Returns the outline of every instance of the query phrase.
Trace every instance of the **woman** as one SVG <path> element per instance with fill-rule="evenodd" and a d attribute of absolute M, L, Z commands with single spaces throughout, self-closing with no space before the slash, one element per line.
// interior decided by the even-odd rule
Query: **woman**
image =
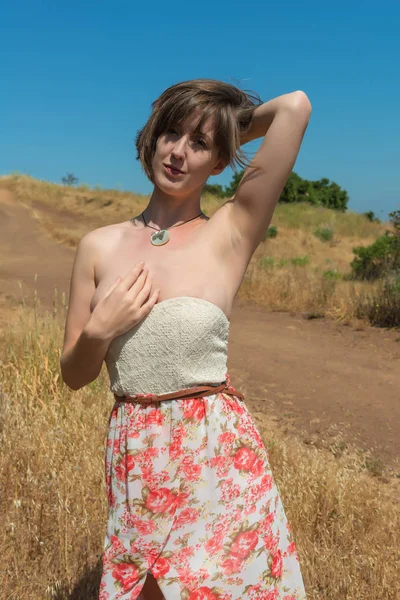
<path fill-rule="evenodd" d="M 240 392 L 231 386 L 226 366 L 231 307 L 252 256 L 270 224 L 276 204 L 297 157 L 311 113 L 311 104 L 303 91 L 286 94 L 264 103 L 257 97 L 218 80 L 197 79 L 172 85 L 153 103 L 151 116 L 136 138 L 137 157 L 155 189 L 145 210 L 128 221 L 100 228 L 85 235 L 79 243 L 71 277 L 70 299 L 61 365 L 64 381 L 75 390 L 96 379 L 105 360 L 115 401 L 109 420 L 105 466 L 109 508 L 100 595 L 101 600 L 155 599 L 230 600 L 246 598 L 264 600 L 305 600 L 305 592 L 296 549 L 270 466 L 267 451 Z M 200 210 L 201 193 L 209 176 L 220 174 L 226 166 L 236 163 L 248 166 L 234 197 L 226 202 L 208 219 Z M 264 135 L 263 141 L 250 165 L 244 162 L 240 145 Z"/>

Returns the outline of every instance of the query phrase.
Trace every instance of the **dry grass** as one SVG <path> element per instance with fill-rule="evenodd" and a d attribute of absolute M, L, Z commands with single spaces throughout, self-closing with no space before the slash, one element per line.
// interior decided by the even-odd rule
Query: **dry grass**
<path fill-rule="evenodd" d="M 9 600 L 97 600 L 107 512 L 104 472 L 105 442 L 109 415 L 113 401 L 105 369 L 95 382 L 76 392 L 69 390 L 60 379 L 59 363 L 65 307 L 51 315 L 39 317 L 37 312 L 19 307 L 12 322 L 1 331 L 0 377 L 0 436 L 1 440 L 0 471 L 1 492 L 0 503 L 0 548 L 2 556 L 0 579 L 1 598 Z M 400 586 L 400 520 L 399 499 L 389 493 L 391 481 L 374 475 L 373 458 L 343 444 L 340 439 L 332 439 L 318 448 L 285 435 L 273 420 L 261 413 L 255 413 L 254 417 L 270 454 L 271 464 L 295 538 L 309 600 L 396 600 Z"/>

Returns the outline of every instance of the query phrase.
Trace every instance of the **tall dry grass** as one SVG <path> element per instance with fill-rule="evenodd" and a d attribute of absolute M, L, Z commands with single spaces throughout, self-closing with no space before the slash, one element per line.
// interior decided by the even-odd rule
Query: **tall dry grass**
<path fill-rule="evenodd" d="M 1 333 L 0 356 L 0 484 L 1 551 L 0 598 L 6 600 L 97 600 L 107 513 L 104 473 L 104 455 L 108 418 L 113 402 L 105 369 L 95 382 L 76 392 L 71 391 L 60 379 L 59 361 L 62 342 L 65 307 L 41 317 L 36 309 L 30 311 L 21 307 Z M 338 438 L 318 448 L 304 444 L 294 437 L 286 437 L 269 415 L 258 415 L 255 419 L 270 454 L 271 465 L 296 542 L 309 600 L 395 600 L 399 598 L 400 580 L 400 502 L 390 492 L 390 485 L 372 474 L 367 452 L 362 455 Z M 235 385 L 247 393 L 239 377 Z"/>

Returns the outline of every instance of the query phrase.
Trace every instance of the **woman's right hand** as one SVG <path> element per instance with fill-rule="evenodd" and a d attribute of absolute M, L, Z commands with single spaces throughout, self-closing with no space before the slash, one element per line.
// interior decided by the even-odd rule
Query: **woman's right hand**
<path fill-rule="evenodd" d="M 152 309 L 158 298 L 160 290 L 156 289 L 150 294 L 152 287 L 152 277 L 149 273 L 147 265 L 138 262 L 133 268 L 129 270 L 123 278 L 119 276 L 103 297 L 99 300 L 92 313 L 91 317 L 96 323 L 96 329 L 102 332 L 102 337 L 110 339 L 123 334 L 142 320 Z"/>

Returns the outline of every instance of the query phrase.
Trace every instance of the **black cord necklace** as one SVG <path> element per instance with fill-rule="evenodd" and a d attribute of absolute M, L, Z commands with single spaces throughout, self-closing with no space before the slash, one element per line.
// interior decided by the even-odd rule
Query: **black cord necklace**
<path fill-rule="evenodd" d="M 168 229 L 162 229 L 158 230 L 151 226 L 147 225 L 142 211 L 141 215 L 146 226 L 153 229 L 157 232 L 150 235 L 150 240 L 153 245 L 158 246 L 166 244 L 170 239 L 170 234 Z M 184 224 L 198 218 L 205 213 L 201 212 L 200 214 L 185 222 L 178 225 L 175 225 L 169 228 L 170 229 Z"/>

